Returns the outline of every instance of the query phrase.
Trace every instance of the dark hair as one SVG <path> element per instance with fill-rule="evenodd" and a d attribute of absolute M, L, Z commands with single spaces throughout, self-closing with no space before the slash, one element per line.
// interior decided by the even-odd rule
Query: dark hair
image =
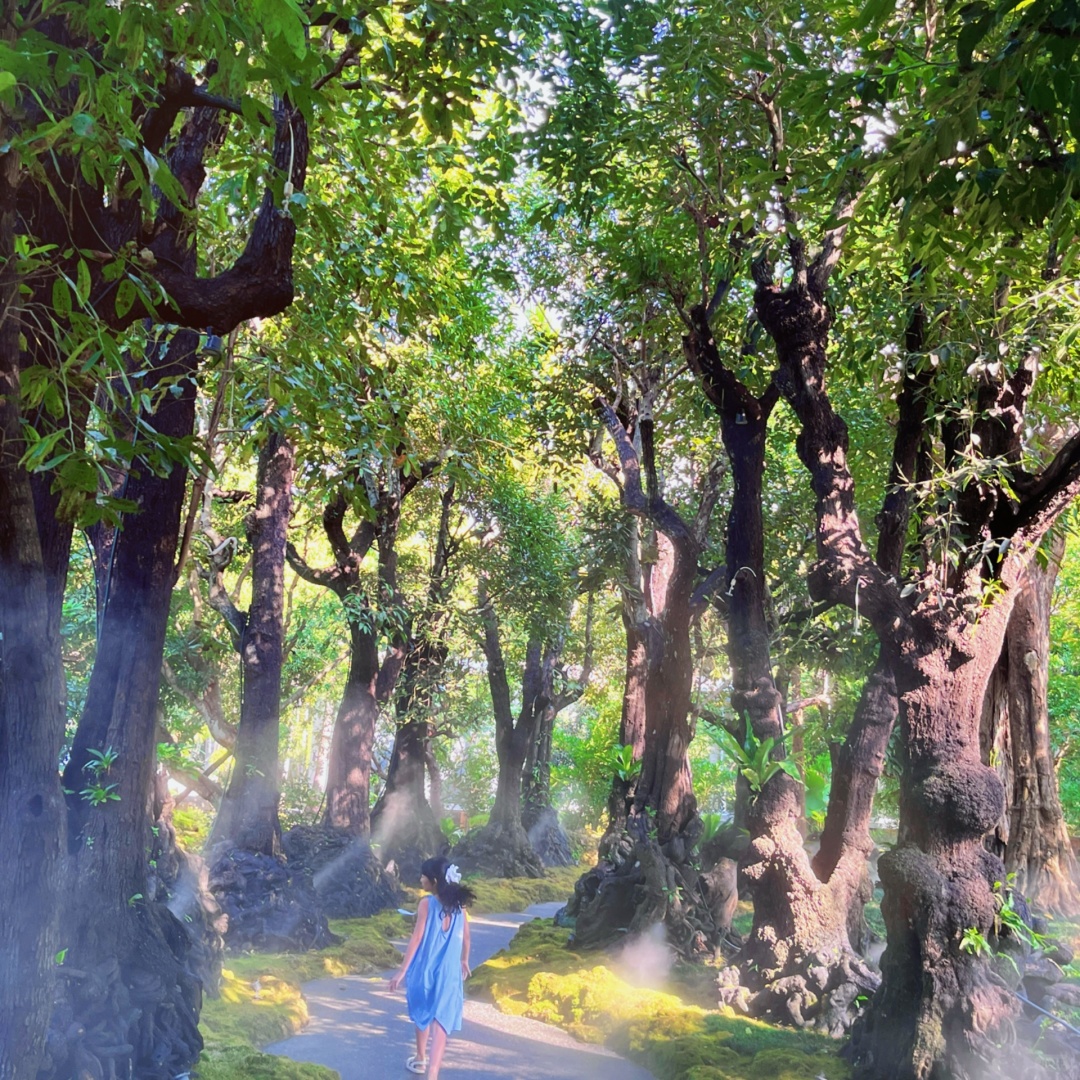
<path fill-rule="evenodd" d="M 424 861 L 421 867 L 421 873 L 435 885 L 434 891 L 445 913 L 450 914 L 462 909 L 475 900 L 475 895 L 472 889 L 462 883 L 448 882 L 446 878 L 446 871 L 451 864 L 449 859 L 444 856 L 437 856 Z"/>

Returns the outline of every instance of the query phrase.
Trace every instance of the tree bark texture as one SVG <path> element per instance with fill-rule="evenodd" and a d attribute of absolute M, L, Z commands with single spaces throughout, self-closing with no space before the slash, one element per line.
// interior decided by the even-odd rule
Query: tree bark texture
<path fill-rule="evenodd" d="M 238 618 L 242 697 L 233 771 L 216 817 L 209 844 L 210 850 L 221 844 L 272 857 L 280 854 L 280 826 L 278 815 L 280 792 L 278 748 L 280 736 L 281 685 L 283 650 L 284 578 L 286 535 L 291 514 L 294 453 L 286 435 L 271 430 L 258 456 L 256 507 L 245 525 L 253 551 L 251 604 L 247 614 Z"/>
<path fill-rule="evenodd" d="M 192 1066 L 203 1044 L 197 1026 L 202 986 L 184 967 L 184 930 L 169 910 L 148 896 L 148 854 L 152 844 L 153 767 L 156 707 L 164 640 L 175 573 L 174 562 L 187 473 L 179 464 L 160 477 L 138 460 L 133 462 L 126 495 L 141 508 L 127 517 L 117 540 L 97 656 L 64 779 L 68 797 L 72 880 L 63 921 L 73 970 L 102 973 L 103 983 L 72 981 L 69 988 L 75 1015 L 89 1013 L 86 1036 L 68 1050 L 79 1067 L 130 1069 L 140 1076 L 164 1080 Z M 169 342 L 154 377 L 172 382 L 180 393 L 165 395 L 150 423 L 163 436 L 178 438 L 190 435 L 194 424 L 197 333 L 179 330 Z M 115 763 L 101 768 L 101 754 L 115 755 Z M 105 1031 L 95 1034 L 96 1021 L 101 1021 Z"/>
<path fill-rule="evenodd" d="M 267 196 L 237 275 L 244 298 L 223 279 L 197 278 L 189 212 L 164 198 L 148 223 L 141 188 L 119 177 L 115 186 L 87 182 L 76 159 L 48 146 L 33 168 L 21 172 L 14 152 L 3 155 L 0 179 L 0 387 L 3 452 L 0 475 L 0 614 L 5 670 L 18 670 L 18 680 L 0 678 L 0 776 L 1 854 L 13 870 L 6 879 L 20 899 L 0 893 L 0 939 L 11 973 L 0 990 L 0 1076 L 34 1076 L 39 1062 L 57 948 L 68 943 L 72 962 L 77 953 L 130 957 L 135 950 L 163 957 L 182 935 L 137 882 L 139 857 L 145 860 L 152 739 L 143 736 L 153 724 L 157 677 L 145 668 L 156 630 L 142 641 L 120 622 L 145 615 L 148 625 L 162 615 L 160 594 L 150 595 L 147 610 L 137 613 L 120 594 L 140 576 L 164 571 L 169 538 L 143 521 L 130 520 L 128 551 L 114 559 L 112 624 L 101 628 L 101 646 L 89 703 L 70 772 L 76 794 L 68 809 L 75 830 L 67 836 L 56 768 L 64 721 L 64 691 L 58 636 L 73 524 L 85 494 L 64 489 L 52 471 L 29 477 L 15 468 L 23 448 L 18 413 L 20 365 L 57 368 L 61 360 L 47 316 L 20 321 L 12 242 L 15 232 L 58 252 L 47 273 L 28 278 L 32 302 L 64 327 L 68 316 L 51 306 L 53 285 L 89 269 L 90 294 L 82 299 L 83 313 L 116 330 L 153 315 L 138 302 L 123 316 L 115 308 L 116 280 L 105 280 L 104 267 L 144 247 L 172 287 L 170 322 L 225 332 L 247 317 L 281 311 L 292 298 L 291 260 L 295 226 Z M 193 1062 L 199 1045 L 193 1012 L 163 1023 L 152 1047 L 141 1037 L 172 1008 L 197 1007 L 197 991 L 165 989 L 185 981 L 165 962 L 140 988 L 141 1023 L 122 1001 L 118 1009 L 133 1030 L 79 1035 L 75 1040 L 53 1039 L 40 1076 L 89 1075 L 150 1059 L 140 1076 L 174 1075 Z M 146 87 L 145 148 L 155 155 L 166 151 L 169 169 L 192 204 L 203 180 L 203 158 L 222 133 L 216 109 L 192 108 L 195 79 L 166 64 L 159 86 Z M 114 970 L 65 968 L 52 1021 L 75 1031 L 79 1025 L 64 1011 L 75 998 L 91 1008 L 131 996 Z M 306 125 L 298 112 L 278 103 L 275 160 L 301 190 L 307 156 Z M 25 128 L 71 115 L 80 100 L 80 80 L 72 75 L 46 102 L 26 94 L 19 106 Z M 86 941 L 57 942 L 55 926 L 64 902 L 75 897 L 100 916 Z M 118 752 L 116 765 L 98 773 L 99 789 L 120 794 L 92 810 L 77 794 L 92 785 L 85 770 L 88 749 Z M 41 54 L 50 58 L 97 45 L 78 35 L 62 14 L 42 22 L 40 30 L 60 48 Z M 90 395 L 80 391 L 54 430 L 70 433 L 59 446 L 81 451 Z M 196 337 L 184 331 L 175 337 L 165 364 L 190 374 Z M 57 891 L 58 852 L 77 836 L 70 881 Z M 180 380 L 180 396 L 158 411 L 168 418 L 190 406 L 194 388 Z M 65 937 L 79 933 L 82 912 L 64 918 Z M 183 486 L 182 470 L 176 467 L 165 483 Z M 168 504 L 144 514 L 169 520 Z M 154 481 L 144 476 L 140 498 L 152 490 Z M 104 255 L 78 265 L 87 249 Z M 51 433 L 43 409 L 38 433 Z M 117 656 L 121 638 L 134 650 Z M 102 1051 L 101 1040 L 112 1040 L 113 1054 Z M 131 549 L 145 538 L 147 546 L 137 556 Z M 28 351 L 18 356 L 20 329 Z M 143 680 L 118 686 L 128 676 Z M 124 717 L 138 730 L 126 731 Z"/>
<path fill-rule="evenodd" d="M 1062 917 L 1071 917 L 1080 912 L 1080 894 L 1076 880 L 1077 869 L 1061 807 L 1051 751 L 1047 697 L 1050 646 L 1049 631 L 1052 596 L 1065 544 L 1064 535 L 1053 535 L 1043 544 L 1047 562 L 1032 561 L 1021 581 L 1006 632 L 1005 643 L 984 704 L 983 719 L 984 760 L 997 770 L 1004 784 L 1006 808 L 990 849 L 1004 859 L 1007 874 L 1015 875 L 1013 887 L 1029 901 Z"/>
<path fill-rule="evenodd" d="M 397 726 L 385 786 L 372 812 L 372 832 L 386 863 L 394 862 L 405 881 L 418 880 L 421 861 L 443 851 L 447 842 L 425 788 L 437 685 L 449 652 L 445 634 L 446 601 L 450 583 L 451 563 L 461 544 L 452 534 L 451 515 L 456 503 L 456 484 L 451 480 L 442 494 L 439 524 L 428 582 L 425 608 L 413 618 L 406 637 L 407 644 L 396 691 L 395 711 Z M 433 776 L 433 803 L 437 793 Z"/>
<path fill-rule="evenodd" d="M 290 543 L 286 550 L 288 561 L 298 575 L 309 582 L 332 589 L 344 606 L 350 641 L 350 666 L 332 737 L 329 756 L 324 825 L 360 836 L 370 835 L 370 779 L 375 731 L 381 704 L 390 700 L 405 663 L 409 639 L 404 624 L 391 629 L 389 646 L 384 657 L 380 657 L 380 617 L 402 601 L 398 593 L 396 544 L 403 498 L 439 465 L 434 460 L 406 477 L 399 468 L 391 468 L 369 495 L 373 517 L 365 517 L 350 538 L 343 529 L 348 504 L 342 491 L 323 508 L 323 527 L 335 561 L 329 569 L 312 569 Z M 360 567 L 373 546 L 378 551 L 378 596 L 367 595 Z"/>
<path fill-rule="evenodd" d="M 672 946 L 689 956 L 709 949 L 719 936 L 711 904 L 691 855 L 701 834 L 687 753 L 693 735 L 691 705 L 694 665 L 691 636 L 698 565 L 723 475 L 715 460 L 699 485 L 699 506 L 690 524 L 664 500 L 656 464 L 652 405 L 658 374 L 650 371 L 636 418 L 637 446 L 622 418 L 604 401 L 596 403 L 600 416 L 615 445 L 620 469 L 604 469 L 619 482 L 623 507 L 639 520 L 638 557 L 641 573 L 639 598 L 632 573 L 624 590 L 624 623 L 627 629 L 627 662 L 622 721 L 623 745 L 631 745 L 641 769 L 613 785 L 611 818 L 597 867 L 578 880 L 569 910 L 576 919 L 575 940 L 584 947 L 610 945 L 620 937 L 630 940 L 663 921 Z"/>
<path fill-rule="evenodd" d="M 365 837 L 370 831 L 370 779 L 372 752 L 379 709 L 376 688 L 379 668 L 378 639 L 366 626 L 350 619 L 348 628 L 350 640 L 350 663 L 343 695 L 336 716 L 329 754 L 324 824 Z"/>
<path fill-rule="evenodd" d="M 1021 574 L 1043 535 L 1080 487 L 1080 441 L 1072 440 L 1038 476 L 1025 473 L 1018 466 L 1024 402 L 1034 377 L 1036 357 L 1028 356 L 1008 378 L 982 380 L 972 431 L 979 451 L 1013 461 L 1010 493 L 986 483 L 969 484 L 957 498 L 958 517 L 968 553 L 955 565 L 930 559 L 907 590 L 872 559 L 862 539 L 847 455 L 847 430 L 825 391 L 826 349 L 830 319 L 818 270 L 805 267 L 803 248 L 792 241 L 793 283 L 783 291 L 764 274 L 758 277 L 755 309 L 778 349 L 778 385 L 802 424 L 796 449 L 808 471 L 816 499 L 818 561 L 809 576 L 812 597 L 856 608 L 876 631 L 896 681 L 905 754 L 899 844 L 879 860 L 889 944 L 882 960 L 883 983 L 855 1033 L 852 1050 L 857 1076 L 909 1080 L 979 1076 L 995 1051 L 994 1036 L 1016 1013 L 1016 1002 L 981 957 L 959 947 L 967 929 L 992 937 L 998 905 L 993 883 L 1004 880 L 1004 866 L 983 847 L 982 836 L 997 822 L 1004 805 L 1002 784 L 980 759 L 979 732 L 982 703 L 999 654 Z M 1011 538 L 996 567 L 997 584 L 987 603 L 983 544 Z M 947 443 L 958 446 L 959 432 L 949 431 Z"/>
<path fill-rule="evenodd" d="M 59 612 L 54 598 L 50 607 L 50 580 L 39 534 L 30 479 L 20 463 L 24 448 L 19 403 L 20 368 L 18 282 L 15 270 L 15 192 L 21 175 L 14 153 L 0 156 L 0 635 L 0 864 L 6 868 L 0 879 L 0 952 L 5 958 L 5 973 L 0 982 L 0 1080 L 34 1080 L 42 1057 L 47 1023 L 52 1003 L 59 911 L 56 903 L 65 818 L 57 765 L 64 726 Z"/>
<path fill-rule="evenodd" d="M 609 848 L 626 830 L 630 807 L 633 803 L 637 777 L 644 752 L 646 727 L 645 692 L 648 669 L 644 625 L 648 617 L 640 559 L 640 521 L 631 515 L 629 541 L 626 554 L 625 582 L 621 584 L 621 615 L 626 637 L 624 680 L 620 719 L 619 741 L 621 746 L 629 746 L 632 750 L 631 760 L 638 770 L 625 776 L 614 773 L 608 803 L 608 824 L 599 846 L 599 857 L 606 858 Z"/>

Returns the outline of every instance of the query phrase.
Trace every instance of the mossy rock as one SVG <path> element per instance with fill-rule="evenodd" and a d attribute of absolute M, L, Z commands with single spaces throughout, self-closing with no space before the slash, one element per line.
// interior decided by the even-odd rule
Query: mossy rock
<path fill-rule="evenodd" d="M 204 1051 L 195 1070 L 199 1080 L 340 1080 L 340 1075 L 337 1071 L 313 1064 L 295 1062 L 287 1058 L 259 1053 L 249 1048 L 234 1047 L 216 1051 Z"/>

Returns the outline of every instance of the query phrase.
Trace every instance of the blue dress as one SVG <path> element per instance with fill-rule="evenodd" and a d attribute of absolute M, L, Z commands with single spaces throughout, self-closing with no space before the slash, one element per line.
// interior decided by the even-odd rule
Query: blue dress
<path fill-rule="evenodd" d="M 449 929 L 443 930 L 444 913 L 437 896 L 428 896 L 427 916 L 422 939 L 406 973 L 405 986 L 408 1011 L 411 1021 L 423 1031 L 436 1021 L 448 1034 L 461 1029 L 463 1005 L 463 980 L 461 966 L 465 920 L 464 910 L 459 909 L 450 916 Z"/>

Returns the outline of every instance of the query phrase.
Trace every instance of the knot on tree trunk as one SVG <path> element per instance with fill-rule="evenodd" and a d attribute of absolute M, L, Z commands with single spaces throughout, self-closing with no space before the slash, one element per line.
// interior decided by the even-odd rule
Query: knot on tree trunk
<path fill-rule="evenodd" d="M 771 678 L 761 676 L 750 689 L 734 690 L 731 695 L 731 704 L 734 711 L 741 714 L 746 712 L 752 716 L 767 716 L 775 711 L 782 703 L 782 697 Z"/>
<path fill-rule="evenodd" d="M 996 772 L 976 761 L 957 759 L 934 764 L 924 776 L 917 776 L 909 795 L 912 802 L 912 821 L 929 824 L 952 840 L 957 841 L 980 839 L 1000 818 L 1004 810 L 1004 789 Z"/>

